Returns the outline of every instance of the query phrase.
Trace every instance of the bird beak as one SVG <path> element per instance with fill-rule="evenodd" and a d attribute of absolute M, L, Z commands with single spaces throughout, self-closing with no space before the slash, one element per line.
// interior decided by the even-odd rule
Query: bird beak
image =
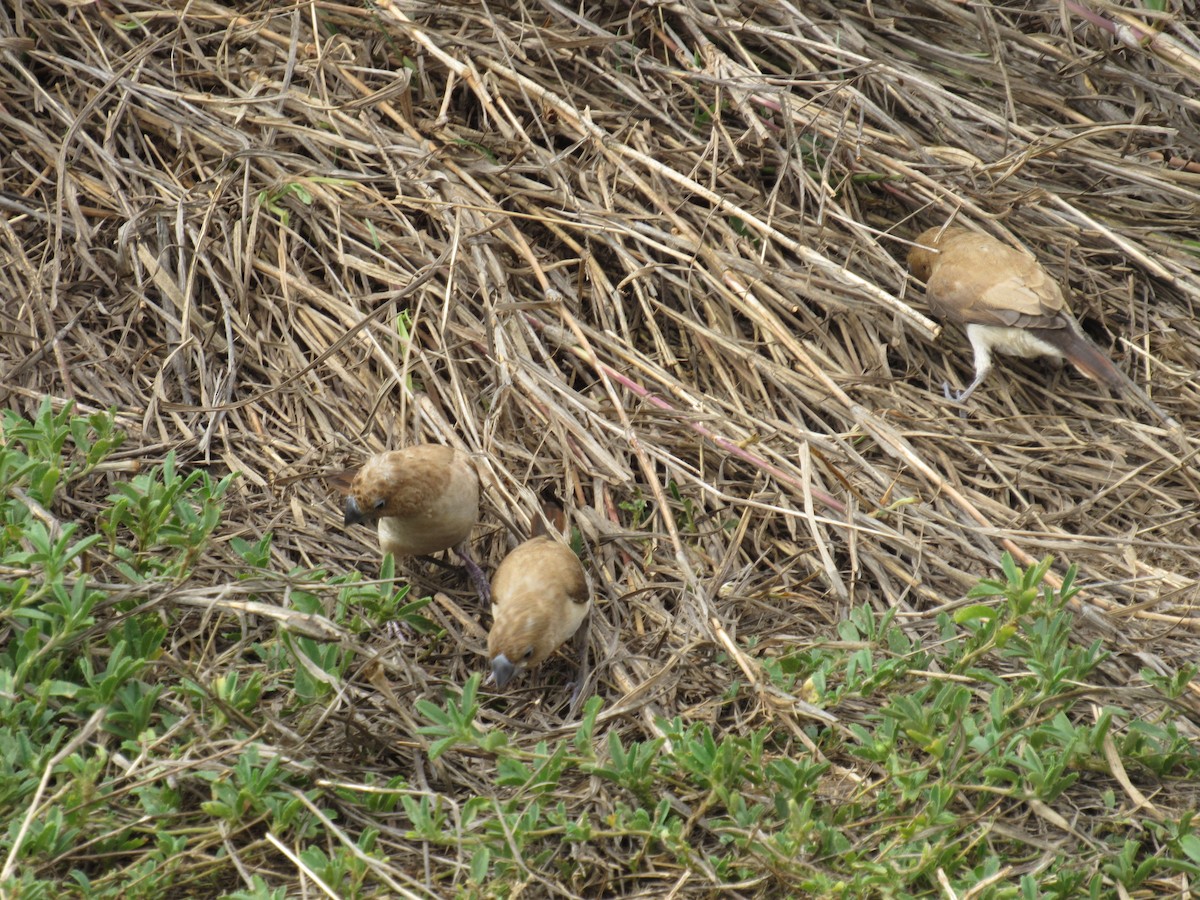
<path fill-rule="evenodd" d="M 492 672 L 497 688 L 502 690 L 515 674 L 515 667 L 504 654 L 500 654 L 492 660 Z"/>
<path fill-rule="evenodd" d="M 344 506 L 344 526 L 349 526 L 363 522 L 365 518 L 356 500 L 352 495 L 346 498 Z"/>

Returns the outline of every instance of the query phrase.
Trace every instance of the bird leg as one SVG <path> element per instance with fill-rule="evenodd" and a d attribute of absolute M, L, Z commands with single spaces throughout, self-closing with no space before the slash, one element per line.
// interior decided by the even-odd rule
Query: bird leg
<path fill-rule="evenodd" d="M 455 553 L 460 557 L 471 580 L 474 584 L 478 595 L 485 610 L 490 610 L 491 604 L 491 596 L 490 585 L 482 569 L 474 560 L 470 553 L 468 545 L 465 541 L 454 547 Z"/>
<path fill-rule="evenodd" d="M 974 378 L 967 388 L 952 398 L 959 403 L 964 403 L 982 383 L 992 368 L 992 349 L 989 334 L 976 326 L 972 325 L 967 327 L 967 335 L 973 351 Z"/>
<path fill-rule="evenodd" d="M 584 626 L 579 628 L 574 637 L 578 659 L 578 669 L 575 680 L 572 686 L 572 691 L 568 706 L 568 719 L 576 719 L 584 687 L 587 683 L 590 672 L 588 668 L 588 629 L 586 621 Z"/>
<path fill-rule="evenodd" d="M 943 382 L 943 394 L 947 399 L 960 404 L 964 403 L 982 383 L 992 368 L 991 355 L 989 347 L 980 341 L 977 334 L 968 332 L 974 352 L 975 377 L 965 390 L 954 394 L 948 381 Z M 966 410 L 960 410 L 960 416 L 966 417 Z"/>

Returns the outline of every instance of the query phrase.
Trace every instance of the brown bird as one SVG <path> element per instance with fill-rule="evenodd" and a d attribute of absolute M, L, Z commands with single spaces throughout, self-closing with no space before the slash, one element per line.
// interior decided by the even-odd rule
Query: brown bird
<path fill-rule="evenodd" d="M 344 523 L 347 527 L 359 523 L 376 523 L 381 551 L 396 556 L 425 555 L 453 547 L 463 561 L 485 604 L 489 599 L 487 582 L 482 571 L 470 556 L 466 541 L 479 516 L 480 479 L 468 453 L 450 447 L 432 444 L 420 444 L 374 456 L 353 476 L 344 505 Z"/>
<path fill-rule="evenodd" d="M 553 537 L 544 534 L 523 542 L 503 560 L 492 579 L 493 625 L 488 636 L 488 651 L 496 686 L 502 689 L 516 676 L 539 665 L 577 632 L 589 610 L 591 587 L 580 560 L 570 547 Z M 582 676 L 577 683 L 572 704 L 581 687 Z"/>
<path fill-rule="evenodd" d="M 993 351 L 1020 357 L 1048 356 L 1067 359 L 1084 375 L 1137 399 L 1172 428 L 1179 424 L 1167 414 L 1086 337 L 1068 306 L 1062 290 L 1031 253 L 1016 250 L 989 236 L 959 228 L 934 228 L 922 232 L 908 255 L 908 267 L 917 278 L 926 282 L 926 295 L 932 312 L 938 317 L 964 325 L 974 353 L 975 378 L 965 390 L 954 396 L 945 383 L 946 397 L 963 403 L 991 371 Z"/>

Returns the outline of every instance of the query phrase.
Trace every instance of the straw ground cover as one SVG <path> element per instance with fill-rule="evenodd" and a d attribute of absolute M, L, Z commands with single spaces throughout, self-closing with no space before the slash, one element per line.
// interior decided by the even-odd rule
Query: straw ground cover
<path fill-rule="evenodd" d="M 1200 43 L 1179 2 L 559 3 L 15 3 L 0 10 L 0 389 L 6 410 L 0 437 L 2 891 L 8 896 L 1188 896 L 1198 869 L 1197 473 L 1200 156 Z M 574 664 L 560 657 L 502 696 L 479 684 L 487 616 L 454 566 L 380 560 L 366 530 L 345 531 L 327 477 L 378 450 L 427 439 L 476 453 L 488 502 L 473 545 L 491 567 L 522 537 L 541 495 L 561 497 L 596 590 L 582 710 L 567 709 Z M 938 333 L 902 263 L 912 236 L 951 217 L 1031 248 L 1072 293 L 1084 328 L 1181 423 L 1176 433 L 1073 373 L 1041 363 L 1002 363 L 962 416 L 940 389 L 971 377 L 963 336 Z"/>

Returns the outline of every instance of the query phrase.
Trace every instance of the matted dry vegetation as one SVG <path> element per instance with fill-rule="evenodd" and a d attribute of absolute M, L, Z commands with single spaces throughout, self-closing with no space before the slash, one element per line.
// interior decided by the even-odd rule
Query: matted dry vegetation
<path fill-rule="evenodd" d="M 588 691 L 604 698 L 603 724 L 630 739 L 656 736 L 658 716 L 796 736 L 815 722 L 801 701 L 770 685 L 758 661 L 837 636 L 836 624 L 857 604 L 895 610 L 911 635 L 936 642 L 935 619 L 996 568 L 1003 552 L 1079 565 L 1078 636 L 1112 651 L 1092 691 L 1135 685 L 1144 666 L 1169 674 L 1200 653 L 1197 436 L 1200 278 L 1200 40 L 1177 15 L 1037 1 L 997 6 L 948 2 L 439 3 L 227 5 L 223 3 L 22 3 L 0 12 L 1 395 L 24 413 L 48 395 L 86 411 L 112 408 L 129 438 L 108 477 L 178 454 L 187 465 L 240 473 L 217 540 L 186 587 L 209 615 L 163 600 L 173 623 L 172 664 L 202 680 L 254 664 L 241 650 L 277 627 L 269 618 L 250 619 L 243 646 L 208 640 L 213 614 L 245 599 L 228 539 L 273 533 L 272 567 L 378 571 L 370 534 L 344 531 L 326 476 L 380 449 L 428 439 L 477 453 L 488 501 L 475 546 L 491 566 L 522 536 L 543 491 L 563 497 L 597 585 Z M 1031 248 L 1073 291 L 1080 321 L 1184 428 L 1177 434 L 1072 372 L 1004 360 L 961 417 L 940 387 L 970 380 L 969 347 L 957 331 L 939 336 L 902 264 L 911 238 L 951 217 Z M 330 781 L 358 782 L 366 771 L 404 774 L 453 796 L 488 790 L 491 763 L 481 755 L 447 755 L 429 772 L 410 706 L 479 671 L 486 619 L 461 575 L 407 565 L 420 590 L 442 592 L 427 612 L 448 634 L 434 645 L 395 646 L 376 636 L 348 638 L 387 675 L 354 669 L 321 715 L 304 717 L 264 703 L 262 739 L 313 761 Z M 569 662 L 554 662 L 481 716 L 524 744 L 563 733 Z M 666 863 L 626 883 L 619 844 L 578 850 L 579 892 L 705 890 Z M 386 828 L 390 858 L 417 876 L 430 860 Z M 67 497 L 57 515 L 89 521 L 108 488 Z M 1010 827 L 1053 842 L 1073 839 L 1045 818 L 1019 817 Z M 605 809 L 603 785 L 563 786 L 574 801 Z M 847 757 L 833 771 L 869 783 L 881 774 Z M 1195 799 L 1168 791 L 1154 801 L 1178 813 Z M 869 711 L 867 700 L 830 711 L 844 723 Z M 1153 43 L 1127 39 L 1157 21 L 1163 31 Z M 1185 694 L 1181 728 L 1197 718 L 1195 694 Z"/>

